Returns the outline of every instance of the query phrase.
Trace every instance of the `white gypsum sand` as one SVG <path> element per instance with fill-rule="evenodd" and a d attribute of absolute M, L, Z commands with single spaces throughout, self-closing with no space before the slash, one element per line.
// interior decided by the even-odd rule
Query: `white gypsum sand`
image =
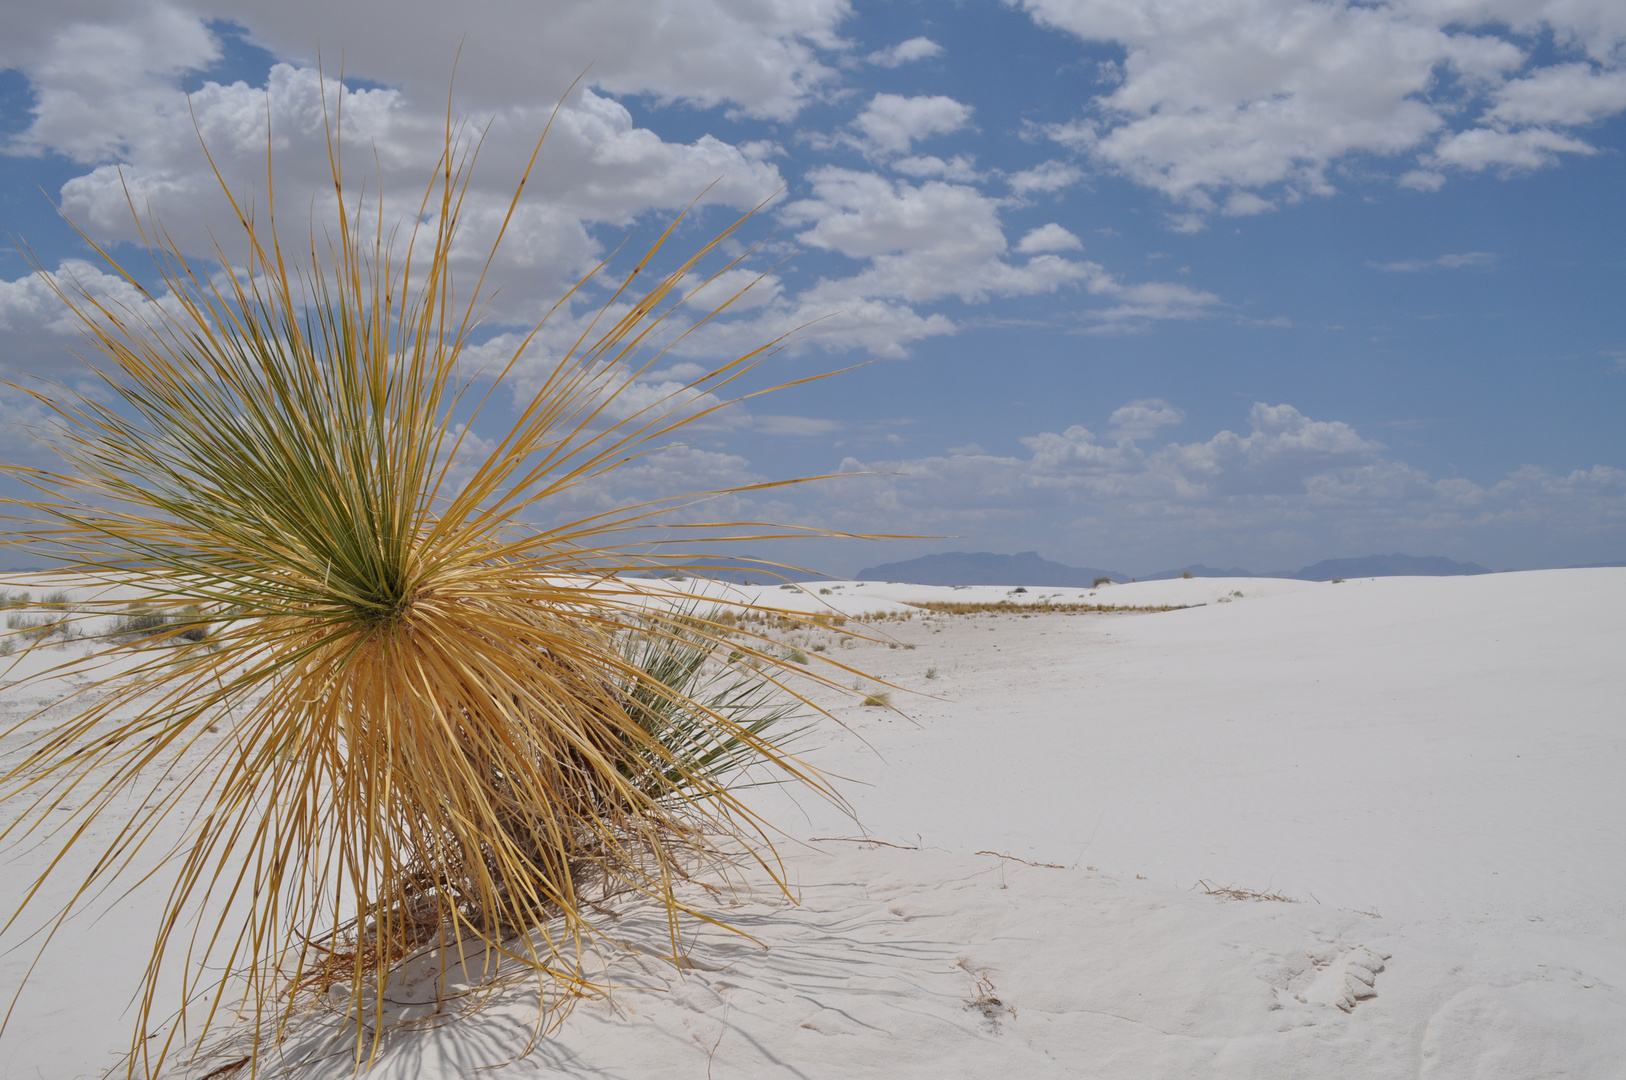
<path fill-rule="evenodd" d="M 534 1051 L 496 1076 L 825 1077 L 1619 1077 L 1626 1052 L 1626 683 L 1626 568 L 1329 583 L 1199 578 L 1079 590 L 832 583 L 733 591 L 850 622 L 773 631 L 814 662 L 832 656 L 894 683 L 893 710 L 831 700 L 848 731 L 823 723 L 799 745 L 806 758 L 839 777 L 861 825 L 783 789 L 758 788 L 749 799 L 794 838 L 782 844 L 802 905 L 790 906 L 762 887 L 740 894 L 733 920 L 768 947 L 710 929 L 696 937 L 691 966 L 613 957 L 606 975 L 626 988 L 577 1006 Z M 0 1078 L 97 1076 L 128 1037 L 122 1011 L 137 980 L 158 898 L 139 894 L 98 921 L 81 915 L 60 934 L 0 1044 Z M 471 1019 L 393 1034 L 375 1077 L 457 1077 L 520 1053 L 535 1021 L 534 992 L 516 985 Z M 911 603 L 1203 605 L 1155 614 L 928 614 Z M 603 930 L 663 952 L 664 924 L 634 903 Z M 13 897 L 43 854 L 11 854 L 4 886 Z M 0 983 L 12 984 L 33 954 L 26 944 L 0 957 Z M 344 1047 L 297 1075 L 350 1076 Z M 13 718 L 50 700 L 42 686 L 3 701 Z M 304 1049 L 323 1031 L 319 1017 L 288 1048 Z M 1235 899 L 1250 892 L 1301 901 Z"/>

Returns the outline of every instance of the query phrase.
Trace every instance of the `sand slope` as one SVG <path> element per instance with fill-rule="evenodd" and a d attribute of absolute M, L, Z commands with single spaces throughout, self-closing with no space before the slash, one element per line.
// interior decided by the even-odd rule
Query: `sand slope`
<path fill-rule="evenodd" d="M 1154 615 L 945 615 L 867 624 L 880 641 L 862 641 L 841 627 L 786 636 L 918 693 L 894 692 L 895 711 L 838 704 L 848 730 L 822 725 L 802 747 L 808 759 L 838 775 L 862 825 L 777 788 L 750 797 L 792 833 L 785 850 L 801 906 L 784 903 L 757 874 L 734 899 L 734 921 L 770 947 L 711 931 L 697 938 L 690 971 L 654 959 L 612 958 L 607 975 L 626 988 L 577 1007 L 554 1035 L 498 1075 L 629 1077 L 1471 1077 L 1626 1076 L 1626 674 L 1626 569 L 1326 583 L 1202 579 L 1113 586 L 1087 599 L 1129 606 L 1204 604 Z M 136 977 L 130 933 L 112 934 L 106 921 L 66 938 L 0 1045 L 0 1077 L 89 1075 L 126 1036 L 118 1014 Z M 531 994 L 514 987 L 472 1021 L 394 1036 L 375 1076 L 453 1076 L 518 1055 L 536 1014 Z M 848 612 L 907 611 L 909 601 L 1084 600 L 1089 591 L 820 584 L 762 591 L 764 601 Z M 665 944 L 649 913 L 631 905 L 605 931 L 657 953 Z M 1296 899 L 1258 902 L 1206 895 L 1199 881 Z M 342 1049 L 301 1076 L 350 1075 Z M 0 980 L 16 977 L 16 952 L 0 959 Z M 140 909 L 115 916 L 145 932 Z"/>

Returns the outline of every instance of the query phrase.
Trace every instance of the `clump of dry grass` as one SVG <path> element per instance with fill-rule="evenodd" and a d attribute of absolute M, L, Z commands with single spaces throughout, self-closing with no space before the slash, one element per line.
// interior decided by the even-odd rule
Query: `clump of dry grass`
<path fill-rule="evenodd" d="M 91 581 L 138 585 L 151 600 L 137 611 L 104 605 L 124 626 L 85 663 L 102 694 L 34 741 L 30 756 L 0 779 L 20 811 L 0 841 L 56 836 L 66 847 L 90 842 L 90 826 L 131 790 L 163 796 L 120 824 L 67 910 L 139 860 L 175 807 L 201 805 L 173 859 L 176 872 L 139 997 L 129 1071 L 156 1072 L 174 1045 L 175 1031 L 153 1040 L 161 986 L 180 964 L 182 1001 L 205 1001 L 205 1032 L 225 1002 L 221 970 L 241 973 L 253 1035 L 244 1064 L 251 1072 L 296 1007 L 297 989 L 349 983 L 358 1065 L 378 1051 L 385 987 L 393 965 L 431 939 L 464 942 L 531 967 L 550 996 L 587 989 L 580 964 L 594 896 L 631 890 L 666 906 L 678 960 L 680 915 L 715 919 L 680 902 L 674 887 L 728 837 L 777 874 L 764 825 L 728 788 L 733 769 L 755 760 L 834 799 L 825 781 L 767 739 L 758 708 L 787 689 L 783 660 L 748 640 L 731 654 L 761 672 L 712 694 L 698 676 L 725 668 L 712 654 L 737 621 L 700 617 L 626 577 L 641 564 L 617 545 L 684 499 L 631 506 L 553 528 L 528 524 L 567 492 L 610 471 L 711 410 L 668 411 L 697 394 L 721 389 L 762 359 L 767 347 L 721 365 L 666 400 L 611 420 L 621 393 L 663 354 L 643 349 L 672 313 L 676 286 L 726 233 L 632 298 L 625 283 L 487 452 L 470 440 L 482 410 L 531 339 L 525 338 L 483 393 L 461 378 L 459 360 L 485 300 L 484 279 L 454 292 L 450 259 L 474 158 L 450 122 L 435 178 L 399 241 L 344 190 L 341 148 L 330 140 L 337 217 L 290 246 L 275 226 L 273 194 L 260 217 L 225 193 L 243 226 L 241 254 L 217 246 L 212 270 L 188 261 L 155 224 L 136 215 L 168 297 L 134 309 L 48 278 L 85 329 L 103 385 L 82 397 L 60 387 L 29 391 L 54 417 L 60 468 L 7 467 L 34 495 L 10 501 L 13 542 Z M 115 681 L 97 666 L 133 636 L 204 640 L 211 648 L 159 649 Z M 147 295 L 140 278 L 104 253 L 110 269 Z M 227 714 L 232 738 L 202 739 Z M 755 608 L 752 616 L 800 624 L 800 618 Z"/>
<path fill-rule="evenodd" d="M 1273 892 L 1269 893 L 1231 887 L 1219 887 L 1205 880 L 1199 880 L 1198 884 L 1206 895 L 1223 897 L 1227 899 L 1292 903 L 1300 903 L 1303 901 Z"/>

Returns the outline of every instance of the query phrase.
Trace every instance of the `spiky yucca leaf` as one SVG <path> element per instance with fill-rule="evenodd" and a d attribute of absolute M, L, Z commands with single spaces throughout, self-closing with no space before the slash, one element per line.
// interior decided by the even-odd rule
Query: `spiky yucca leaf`
<path fill-rule="evenodd" d="M 64 285 L 58 291 L 86 328 L 104 384 L 98 396 L 33 392 L 56 416 L 61 469 L 9 467 L 35 494 L 11 504 L 17 542 L 96 582 L 139 585 L 148 612 L 190 612 L 160 631 L 151 659 L 98 669 L 104 695 L 38 740 L 28 761 L 6 775 L 4 797 L 25 805 L 4 838 L 40 834 L 52 809 L 73 807 L 67 845 L 145 775 L 160 796 L 121 826 L 75 897 L 164 855 L 177 867 L 142 993 L 130 1070 L 153 1071 L 172 1045 L 146 1039 L 165 975 L 182 957 L 182 999 L 208 1001 L 205 1029 L 222 1002 L 221 969 L 244 972 L 255 1032 L 278 1029 L 292 1007 L 283 987 L 342 977 L 354 987 L 358 1056 L 374 1054 L 381 1026 L 360 1007 L 362 985 L 384 986 L 390 967 L 432 932 L 506 950 L 567 992 L 581 977 L 570 958 L 592 931 L 582 914 L 588 891 L 631 888 L 655 898 L 679 916 L 673 885 L 717 834 L 742 840 L 773 869 L 762 826 L 725 786 L 726 769 L 753 757 L 829 795 L 822 779 L 767 741 L 751 683 L 689 691 L 724 629 L 612 575 L 637 564 L 617 546 L 677 503 L 640 504 L 553 529 L 525 524 L 574 487 L 602 476 L 708 410 L 669 414 L 670 401 L 611 419 L 631 373 L 660 359 L 647 345 L 670 311 L 674 288 L 717 240 L 629 302 L 621 289 L 489 452 L 476 456 L 467 433 L 481 410 L 458 366 L 484 295 L 454 295 L 450 258 L 472 163 L 449 124 L 444 154 L 409 235 L 400 244 L 364 227 L 360 202 L 345 202 L 339 148 L 330 141 L 338 217 L 295 253 L 273 225 L 239 209 L 246 255 L 234 259 L 222 243 L 207 275 L 138 214 L 168 296 L 134 311 Z M 203 808 L 176 849 L 147 853 L 170 809 L 189 800 Z M 761 359 L 762 349 L 692 382 L 684 394 L 722 387 Z M 784 685 L 768 652 L 744 645 L 773 686 Z M 84 663 L 93 669 L 128 643 L 117 638 Z M 203 734 L 229 717 L 227 738 Z"/>
<path fill-rule="evenodd" d="M 695 618 L 686 625 L 669 623 L 650 630 L 634 629 L 623 636 L 622 654 L 637 675 L 622 682 L 623 707 L 661 749 L 660 755 L 640 754 L 639 760 L 627 763 L 627 776 L 640 778 L 650 796 L 661 797 L 681 793 L 693 786 L 693 778 L 731 776 L 760 756 L 749 737 L 763 738 L 768 730 L 799 711 L 795 701 L 786 700 L 772 681 L 744 663 L 716 663 L 720 642 L 707 622 Z M 774 742 L 782 747 L 793 732 L 776 732 Z M 712 719 L 720 714 L 733 722 L 721 728 Z"/>

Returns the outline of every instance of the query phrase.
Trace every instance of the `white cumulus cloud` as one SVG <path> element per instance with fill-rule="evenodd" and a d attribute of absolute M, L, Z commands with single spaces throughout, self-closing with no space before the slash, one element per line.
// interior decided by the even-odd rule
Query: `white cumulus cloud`
<path fill-rule="evenodd" d="M 810 174 L 814 197 L 789 203 L 780 213 L 789 224 L 810 226 L 796 235 L 800 242 L 869 262 L 869 268 L 854 277 L 816 287 L 813 293 L 890 296 L 921 303 L 952 295 L 970 303 L 992 295 L 1016 295 L 1051 291 L 1065 282 L 1087 276 L 1087 268 L 1050 255 L 1038 255 L 1019 265 L 1006 259 L 1008 245 L 999 218 L 997 202 L 973 187 L 930 180 L 917 185 L 869 173 L 827 166 Z"/>
<path fill-rule="evenodd" d="M 1006 182 L 1017 196 L 1027 196 L 1039 193 L 1052 193 L 1077 183 L 1083 178 L 1083 171 L 1076 166 L 1066 162 L 1051 160 L 1029 169 L 1016 172 L 1006 177 Z"/>
<path fill-rule="evenodd" d="M 1533 170 L 1555 163 L 1560 152 L 1586 156 L 1596 153 L 1595 148 L 1577 138 L 1543 128 L 1527 128 L 1511 132 L 1487 128 L 1473 128 L 1445 137 L 1423 161 L 1430 167 L 1450 166 L 1473 172 L 1495 167 L 1513 170 Z"/>
<path fill-rule="evenodd" d="M 1082 241 L 1074 234 L 1059 224 L 1052 222 L 1034 229 L 1027 233 L 1017 245 L 1017 251 L 1024 254 L 1077 250 L 1083 247 Z"/>
<path fill-rule="evenodd" d="M 64 379 L 63 354 L 83 337 L 86 327 L 57 294 L 58 289 L 74 298 L 88 297 L 135 326 L 141 319 L 159 314 L 151 310 L 151 301 L 126 279 L 84 260 L 67 258 L 55 271 L 29 275 L 13 281 L 0 281 L 0 332 L 6 335 L 5 355 L 0 367 L 15 375 L 38 375 L 59 380 Z"/>
<path fill-rule="evenodd" d="M 1493 107 L 1486 112 L 1486 120 L 1508 124 L 1544 124 L 1577 125 L 1605 118 L 1626 109 L 1626 70 L 1606 70 L 1586 63 L 1568 63 L 1537 69 L 1531 76 L 1510 81 L 1495 92 Z"/>
<path fill-rule="evenodd" d="M 490 111 L 521 99 L 552 105 L 578 75 L 610 94 L 648 94 L 657 100 L 709 107 L 721 104 L 751 115 L 787 120 L 837 79 L 837 71 L 820 59 L 820 53 L 842 48 L 839 26 L 851 14 L 850 0 L 763 0 L 746 4 L 721 0 L 664 0 L 656 9 L 644 0 L 550 0 L 546 3 L 500 0 L 455 4 L 418 0 L 333 3 L 329 0 L 187 0 L 174 6 L 208 18 L 231 20 L 247 28 L 252 39 L 279 56 L 306 66 L 314 62 L 318 48 L 331 65 L 342 57 L 347 73 L 401 87 L 427 106 L 444 99 L 457 49 L 457 84 L 470 104 Z M 124 0 L 79 0 L 73 8 L 107 10 L 130 7 Z"/>
<path fill-rule="evenodd" d="M 944 50 L 941 45 L 924 36 L 917 36 L 884 49 L 873 52 L 866 57 L 869 62 L 881 67 L 894 68 L 910 63 L 943 55 Z"/>
<path fill-rule="evenodd" d="M 1115 410 L 1109 418 L 1113 436 L 1118 439 L 1135 440 L 1148 438 L 1161 427 L 1181 424 L 1185 418 L 1184 411 L 1158 398 L 1135 400 Z"/>
<path fill-rule="evenodd" d="M 1375 4 L 1346 0 L 1006 0 L 1027 10 L 1039 23 L 1093 42 L 1113 42 L 1127 51 L 1115 85 L 1080 116 L 1047 129 L 1051 137 L 1100 165 L 1168 196 L 1188 209 L 1171 220 L 1179 230 L 1194 231 L 1207 213 L 1251 214 L 1271 208 L 1277 191 L 1291 199 L 1334 191 L 1336 166 L 1357 155 L 1414 159 L 1420 166 L 1403 171 L 1402 185 L 1430 191 L 1445 183 L 1450 170 L 1529 169 L 1553 165 L 1561 155 L 1592 152 L 1582 136 L 1561 129 L 1608 118 L 1626 109 L 1626 7 L 1597 0 L 1573 3 L 1507 0 L 1404 0 Z M 1532 66 L 1530 39 L 1548 32 L 1566 55 L 1557 63 Z"/>
<path fill-rule="evenodd" d="M 87 2 L 11 20 L 0 58 L 25 74 L 36 96 L 30 124 L 12 140 L 11 152 L 60 154 L 90 167 L 65 183 L 60 193 L 63 210 L 98 241 L 141 241 L 131 210 L 156 217 L 172 242 L 189 255 L 212 256 L 217 241 L 234 253 L 241 230 L 202 149 L 205 145 L 239 203 L 262 220 L 269 207 L 265 183 L 268 122 L 279 218 L 297 250 L 300 215 L 331 210 L 327 132 L 342 110 L 347 190 L 373 195 L 382 188 L 395 200 L 384 212 L 411 219 L 440 151 L 444 118 L 444 84 L 422 99 L 399 87 L 356 89 L 301 63 L 276 62 L 263 86 L 194 81 L 188 95 L 179 76 L 219 59 L 221 45 L 196 11 L 176 4 L 104 5 Z M 669 142 L 635 123 L 624 104 L 581 87 L 560 108 L 507 234 L 492 283 L 505 287 L 492 315 L 527 320 L 603 255 L 589 230 L 598 223 L 626 227 L 653 210 L 672 215 L 704 192 L 704 202 L 746 210 L 784 186 L 768 143 L 730 144 L 707 134 L 689 143 Z M 506 218 L 508 199 L 555 102 L 526 97 L 517 85 L 513 95 L 472 121 L 466 135 L 486 134 L 482 156 L 462 208 L 461 242 L 453 261 L 463 266 L 481 258 Z M 281 17 L 269 9 L 242 13 L 253 34 Z M 403 54 L 386 73 L 411 83 L 412 58 Z M 584 10 L 565 3 L 558 8 L 566 23 Z M 710 29 L 725 36 L 733 32 L 719 22 Z"/>
<path fill-rule="evenodd" d="M 929 137 L 958 131 L 969 123 L 973 109 L 969 106 L 943 95 L 906 96 L 888 93 L 877 93 L 851 124 L 858 134 L 855 144 L 873 154 L 907 154 L 915 142 Z"/>

